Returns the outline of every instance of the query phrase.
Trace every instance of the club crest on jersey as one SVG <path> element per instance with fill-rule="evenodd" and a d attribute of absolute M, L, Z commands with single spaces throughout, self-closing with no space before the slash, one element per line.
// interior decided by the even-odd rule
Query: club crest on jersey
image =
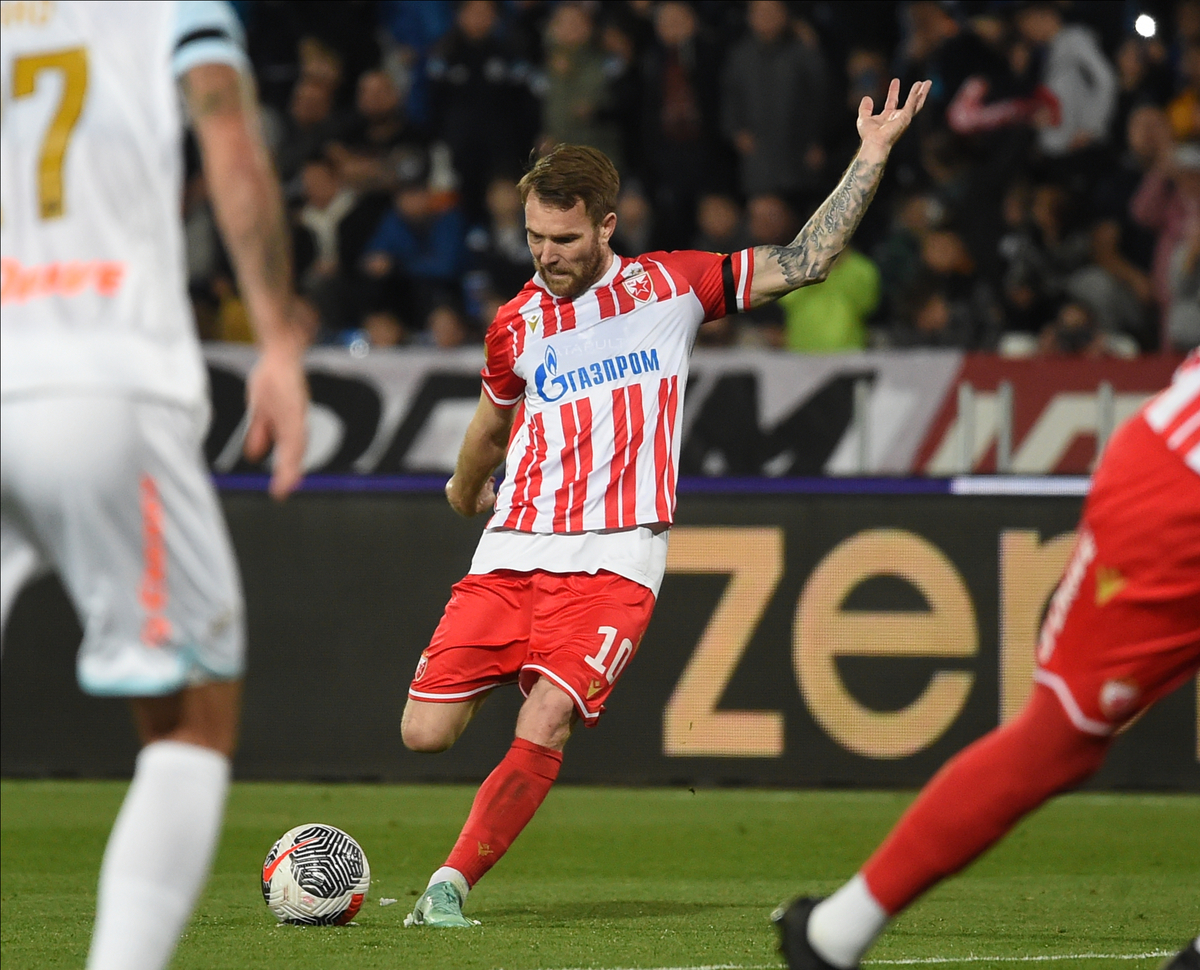
<path fill-rule="evenodd" d="M 628 294 L 640 305 L 649 302 L 654 296 L 653 284 L 649 274 L 644 271 L 637 275 L 623 280 L 623 285 Z"/>

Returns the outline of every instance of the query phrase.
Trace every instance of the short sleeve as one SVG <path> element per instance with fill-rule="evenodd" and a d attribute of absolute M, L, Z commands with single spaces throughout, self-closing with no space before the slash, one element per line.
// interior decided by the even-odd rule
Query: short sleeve
<path fill-rule="evenodd" d="M 753 249 L 747 249 L 730 254 L 720 254 L 697 251 L 680 251 L 650 255 L 672 271 L 684 277 L 703 305 L 705 322 L 750 309 L 750 289 L 753 277 Z"/>
<path fill-rule="evenodd" d="M 202 64 L 224 64 L 248 73 L 250 66 L 245 50 L 245 38 L 242 26 L 231 5 L 223 0 L 177 0 L 175 7 L 175 21 L 172 28 L 172 70 L 178 79 L 192 68 Z"/>
<path fill-rule="evenodd" d="M 497 406 L 504 408 L 514 407 L 522 400 L 525 390 L 525 382 L 514 370 L 515 359 L 514 336 L 504 317 L 498 316 L 485 336 L 485 364 L 481 372 L 484 391 Z"/>

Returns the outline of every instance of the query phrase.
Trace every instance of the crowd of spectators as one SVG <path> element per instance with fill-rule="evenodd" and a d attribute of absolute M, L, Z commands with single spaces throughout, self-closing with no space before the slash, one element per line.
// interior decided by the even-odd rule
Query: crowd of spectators
<path fill-rule="evenodd" d="M 614 247 L 623 254 L 684 247 L 720 251 L 788 242 L 838 179 L 857 147 L 854 116 L 863 95 L 881 102 L 890 78 L 934 81 L 928 105 L 896 150 L 872 208 L 827 281 L 758 311 L 705 325 L 700 340 L 710 346 L 772 346 L 813 353 L 871 347 L 953 347 L 1011 354 L 1133 354 L 1200 343 L 1200 0 L 1135 3 L 1005 2 L 811 2 L 463 0 L 251 0 L 234 4 L 245 23 L 267 131 L 289 206 L 298 283 L 314 340 L 360 348 L 412 344 L 447 347 L 478 340 L 493 316 L 532 274 L 516 183 L 533 153 L 563 141 L 593 145 L 611 155 L 623 177 Z M 219 241 L 199 166 L 190 163 L 184 201 L 191 292 L 204 337 L 248 340 L 249 329 Z"/>

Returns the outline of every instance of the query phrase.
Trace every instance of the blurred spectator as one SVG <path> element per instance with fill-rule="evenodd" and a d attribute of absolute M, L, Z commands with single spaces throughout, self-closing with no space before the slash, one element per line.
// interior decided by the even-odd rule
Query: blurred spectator
<path fill-rule="evenodd" d="M 670 250 L 685 247 L 694 233 L 695 204 L 700 194 L 723 180 L 722 158 L 718 142 L 715 109 L 718 99 L 719 55 L 716 47 L 700 34 L 695 13 L 690 5 L 672 0 L 657 4 L 654 13 L 657 44 L 647 52 L 644 68 L 644 149 L 656 218 L 656 247 Z"/>
<path fill-rule="evenodd" d="M 363 339 L 370 348 L 386 348 L 395 347 L 407 342 L 409 335 L 407 328 L 396 314 L 387 310 L 378 310 L 367 314 L 364 319 L 362 329 L 352 335 L 351 349 L 354 350 L 354 344 Z"/>
<path fill-rule="evenodd" d="M 381 0 L 379 17 L 394 42 L 395 70 L 402 73 L 406 82 L 406 115 L 419 125 L 427 125 L 429 121 L 429 84 L 427 70 L 427 57 L 434 44 L 450 30 L 454 20 L 454 7 L 442 0 Z"/>
<path fill-rule="evenodd" d="M 1184 352 L 1200 345 L 1200 221 L 1192 223 L 1186 236 L 1177 247 L 1171 257 L 1168 280 L 1171 288 L 1171 300 L 1167 313 L 1165 327 L 1165 340 L 1171 349 Z"/>
<path fill-rule="evenodd" d="M 942 218 L 949 223 L 954 223 L 964 208 L 968 206 L 974 210 L 979 207 L 980 200 L 971 196 L 972 167 L 961 140 L 948 129 L 941 128 L 930 132 L 921 142 L 920 159 L 929 193 L 933 195 L 942 211 Z"/>
<path fill-rule="evenodd" d="M 634 20 L 628 15 L 620 20 L 612 19 L 603 24 L 601 31 L 601 46 L 604 56 L 603 69 L 606 83 L 605 110 L 598 116 L 612 124 L 619 140 L 619 156 L 624 166 L 620 170 L 623 176 L 643 177 L 643 148 L 641 142 L 641 107 L 643 99 L 639 52 L 630 25 Z M 604 11 L 610 18 L 614 6 L 610 4 Z M 628 14 L 629 8 L 623 9 Z"/>
<path fill-rule="evenodd" d="M 932 85 L 921 125 L 926 130 L 941 127 L 945 122 L 948 108 L 954 104 L 968 78 L 973 81 L 972 96 L 983 110 L 985 96 L 989 102 L 1000 100 L 1010 104 L 1014 93 L 1007 64 L 996 48 L 985 41 L 976 30 L 961 24 L 954 14 L 956 7 L 931 0 L 918 0 L 905 6 L 908 36 L 903 52 L 902 80 L 909 84 L 921 79 L 931 79 Z M 994 104 L 988 104 L 991 112 L 988 123 L 977 113 L 968 126 L 960 105 L 959 132 L 986 130 L 998 124 L 999 110 Z"/>
<path fill-rule="evenodd" d="M 429 168 L 428 145 L 424 134 L 408 123 L 404 115 L 399 91 L 390 75 L 381 69 L 362 73 L 358 83 L 354 112 L 346 120 L 334 143 L 329 145 L 328 154 L 336 163 L 342 180 L 358 192 L 391 191 L 401 182 L 410 182 L 427 177 Z"/>
<path fill-rule="evenodd" d="M 786 244 L 859 145 L 854 120 L 862 96 L 881 103 L 891 77 L 934 80 L 929 105 L 897 152 L 849 251 L 826 283 L 796 294 L 793 312 L 773 306 L 706 325 L 697 339 L 704 346 L 769 345 L 815 350 L 860 345 L 879 289 L 895 343 L 983 348 L 1022 334 L 1032 353 L 1053 329 L 1057 347 L 1082 339 L 1071 330 L 1081 306 L 1103 353 L 1126 352 L 1130 335 L 1147 350 L 1196 342 L 1200 164 L 1200 143 L 1200 0 L 1150 7 L 1164 29 L 1155 38 L 1134 37 L 1119 6 L 1045 2 L 820 4 L 765 0 L 744 4 L 511 0 L 308 0 L 268 0 L 242 7 L 269 140 L 290 199 L 297 281 L 319 319 L 354 349 L 408 343 L 457 344 L 524 284 L 532 270 L 514 180 L 535 144 L 566 141 L 596 145 L 617 160 L 624 183 L 613 246 L 624 254 L 687 246 L 724 253 L 756 244 Z M 202 334 L 237 339 L 250 333 L 202 185 L 187 170 L 184 198 L 189 286 Z"/>
<path fill-rule="evenodd" d="M 743 219 L 741 208 L 731 196 L 718 194 L 707 194 L 699 200 L 697 214 L 697 235 L 692 242 L 692 248 L 703 251 L 721 253 L 732 253 L 748 247 L 750 243 Z"/>
<path fill-rule="evenodd" d="M 1145 105 L 1164 105 L 1170 99 L 1172 80 L 1166 61 L 1166 50 L 1159 40 L 1130 36 L 1123 41 L 1116 51 L 1115 62 L 1119 85 L 1117 104 L 1112 130 L 1118 141 L 1124 136 L 1132 111 Z"/>
<path fill-rule="evenodd" d="M 1097 144 L 1105 139 L 1116 101 L 1117 83 L 1115 73 L 1092 32 L 1082 25 L 1064 25 L 1059 5 L 1051 2 L 1031 2 L 1020 7 L 1016 15 L 1017 26 L 1023 38 L 1043 53 L 1042 83 L 1058 100 L 1057 120 L 1048 111 L 1043 113 L 1038 121 L 1040 147 L 1047 156 L 1057 158 Z"/>
<path fill-rule="evenodd" d="M 545 152 L 558 143 L 585 144 L 605 152 L 619 169 L 623 167 L 616 127 L 605 116 L 609 91 L 604 55 L 593 43 L 593 24 L 590 12 L 578 3 L 562 3 L 555 9 L 547 27 L 546 62 L 546 89 L 542 106 L 542 145 Z"/>
<path fill-rule="evenodd" d="M 1072 226 L 1068 217 L 1068 199 L 1065 190 L 1055 183 L 1044 183 L 1031 187 L 1023 183 L 1015 183 L 1006 194 L 1003 207 L 1006 230 L 997 246 L 1002 268 L 1003 299 L 1008 329 L 1037 331 L 1066 293 L 1068 276 L 1087 264 L 1091 253 L 1091 235 Z"/>
<path fill-rule="evenodd" d="M 878 306 L 880 294 L 880 274 L 873 262 L 855 249 L 847 248 L 836 259 L 826 281 L 793 291 L 779 300 L 784 312 L 784 344 L 788 350 L 805 353 L 820 353 L 856 350 L 865 347 L 867 342 L 866 321 Z"/>
<path fill-rule="evenodd" d="M 616 210 L 617 224 L 611 243 L 615 251 L 624 256 L 636 256 L 651 250 L 654 236 L 654 217 L 651 205 L 637 182 L 631 182 L 624 186 L 618 198 Z"/>
<path fill-rule="evenodd" d="M 904 295 L 921 275 L 921 252 L 925 237 L 943 223 L 945 212 L 941 204 L 934 196 L 923 192 L 902 196 L 897 202 L 888 232 L 872 251 L 873 260 L 880 273 L 882 288 L 890 304 L 889 308 L 893 317 L 899 318 Z"/>
<path fill-rule="evenodd" d="M 1042 329 L 1039 341 L 1039 354 L 1053 356 L 1067 355 L 1100 356 L 1105 352 L 1103 336 L 1091 310 L 1085 303 L 1074 301 L 1063 304 L 1054 319 Z"/>
<path fill-rule="evenodd" d="M 1200 137 L 1200 43 L 1193 43 L 1184 48 L 1180 62 L 1181 89 L 1167 107 L 1168 115 L 1174 135 L 1178 140 L 1185 141 Z"/>
<path fill-rule="evenodd" d="M 765 194 L 751 198 L 747 203 L 748 229 L 752 245 L 786 245 L 794 239 L 797 231 L 794 214 L 785 200 L 776 195 Z"/>
<path fill-rule="evenodd" d="M 276 151 L 276 165 L 285 188 L 294 180 L 307 160 L 322 151 L 324 147 L 336 134 L 337 125 L 333 112 L 333 90 L 323 81 L 309 77 L 302 77 L 296 84 L 291 96 L 287 115 L 283 121 L 282 132 Z"/>
<path fill-rule="evenodd" d="M 824 61 L 818 48 L 800 39 L 793 30 L 783 0 L 752 0 L 747 7 L 748 34 L 729 54 L 722 77 L 721 124 L 724 134 L 735 146 L 740 157 L 740 189 L 747 196 L 769 193 L 795 197 L 814 194 L 825 160 L 822 138 L 827 84 Z"/>
<path fill-rule="evenodd" d="M 464 345 L 468 341 L 469 333 L 467 326 L 459 312 L 452 306 L 443 304 L 434 308 L 429 315 L 426 333 L 430 344 L 440 349 L 450 349 Z"/>
<path fill-rule="evenodd" d="M 1176 148 L 1169 154 L 1164 153 L 1146 174 L 1131 203 L 1131 213 L 1139 224 L 1157 233 L 1153 263 L 1154 294 L 1165 326 L 1166 316 L 1173 301 L 1174 291 L 1171 281 L 1171 260 L 1179 246 L 1194 233 L 1200 217 L 1200 145 L 1189 143 Z"/>
<path fill-rule="evenodd" d="M 984 276 L 976 272 L 976 266 L 961 237 L 952 231 L 938 230 L 926 234 L 921 247 L 922 275 L 930 280 L 947 303 L 952 319 L 952 329 L 959 344 L 970 349 L 993 349 L 1003 328 L 1003 315 L 997 300 Z"/>
<path fill-rule="evenodd" d="M 890 335 L 891 342 L 898 347 L 943 347 L 970 348 L 973 341 L 973 324 L 968 310 L 960 304 L 955 304 L 932 277 L 923 277 L 906 295 L 902 317 Z"/>
<path fill-rule="evenodd" d="M 484 278 L 478 282 L 481 289 L 499 298 L 502 303 L 516 295 L 534 273 L 525 231 L 523 210 L 516 184 L 511 179 L 497 178 L 489 185 L 486 199 L 488 214 L 488 223 L 475 226 L 467 235 L 466 244 Z"/>
<path fill-rule="evenodd" d="M 433 193 L 426 184 L 419 182 L 401 186 L 396 192 L 393 209 L 384 216 L 363 257 L 363 267 L 367 277 L 374 284 L 370 302 L 374 309 L 392 311 L 406 329 L 421 329 L 431 309 L 439 304 L 456 302 L 458 298 L 458 277 L 462 268 L 464 235 L 462 214 L 457 207 L 439 210 Z"/>
<path fill-rule="evenodd" d="M 882 104 L 886 98 L 890 78 L 887 56 L 881 51 L 864 47 L 854 46 L 847 53 L 844 65 L 846 84 L 846 96 L 840 113 L 828 123 L 831 135 L 828 145 L 831 168 L 839 172 L 843 171 L 857 151 L 860 144 L 856 128 L 856 120 L 859 105 L 863 97 L 871 97 L 875 105 Z"/>
<path fill-rule="evenodd" d="M 795 216 L 785 200 L 775 195 L 760 195 L 750 199 L 747 204 L 747 229 L 749 246 L 774 245 L 786 245 L 795 238 L 797 231 Z M 756 308 L 739 317 L 736 339 L 739 344 L 781 347 L 784 341 L 784 309 L 776 300 Z"/>
<path fill-rule="evenodd" d="M 299 47 L 302 31 L 298 18 L 297 4 L 284 2 L 265 2 L 254 5 L 247 26 L 247 43 L 248 53 L 254 66 L 259 94 L 262 104 L 275 112 L 285 112 L 299 73 Z"/>
<path fill-rule="evenodd" d="M 529 87 L 530 67 L 501 33 L 497 5 L 490 0 L 464 0 L 456 11 L 454 28 L 434 46 L 428 60 L 433 130 L 451 149 L 454 168 L 460 177 L 463 206 L 469 219 L 478 220 L 484 217 L 486 187 L 493 175 L 518 171 L 532 143 L 536 125 L 536 110 Z"/>
<path fill-rule="evenodd" d="M 298 229 L 307 245 L 295 245 L 297 274 L 300 287 L 312 300 L 325 327 L 331 330 L 341 330 L 352 323 L 354 302 L 347 276 L 344 272 L 341 250 L 342 224 L 353 211 L 357 202 L 357 195 L 342 183 L 334 166 L 326 159 L 318 158 L 306 163 L 301 175 L 305 202 L 297 214 Z M 308 261 L 300 258 L 303 249 L 312 254 Z"/>
<path fill-rule="evenodd" d="M 1095 219 L 1090 229 L 1092 265 L 1076 270 L 1068 281 L 1067 289 L 1072 296 L 1089 302 L 1102 331 L 1109 333 L 1122 331 L 1133 336 L 1148 349 L 1156 347 L 1159 340 L 1155 315 L 1154 287 L 1150 273 L 1154 247 L 1154 234 L 1134 221 L 1130 212 L 1130 202 L 1146 171 L 1162 156 L 1173 152 L 1173 141 L 1163 109 L 1144 103 L 1132 111 L 1128 119 L 1126 147 L 1116 162 L 1100 179 L 1091 204 Z"/>

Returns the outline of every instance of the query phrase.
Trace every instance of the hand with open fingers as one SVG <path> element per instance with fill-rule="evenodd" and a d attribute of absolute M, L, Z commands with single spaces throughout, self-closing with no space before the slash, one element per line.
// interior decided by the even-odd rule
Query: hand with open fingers
<path fill-rule="evenodd" d="M 307 411 L 309 396 L 300 353 L 282 350 L 266 350 L 249 375 L 246 390 L 249 420 L 244 449 L 245 456 L 252 461 L 261 460 L 273 442 L 275 447 L 273 470 L 269 490 L 273 498 L 282 499 L 292 492 L 300 482 L 303 472 L 303 461 L 307 443 Z"/>
<path fill-rule="evenodd" d="M 903 106 L 899 106 L 900 80 L 894 78 L 890 83 L 885 103 L 878 114 L 874 114 L 874 105 L 871 97 L 864 97 L 860 103 L 857 121 L 857 126 L 864 148 L 876 148 L 887 153 L 912 121 L 925 102 L 932 84 L 929 80 L 914 83 Z"/>

